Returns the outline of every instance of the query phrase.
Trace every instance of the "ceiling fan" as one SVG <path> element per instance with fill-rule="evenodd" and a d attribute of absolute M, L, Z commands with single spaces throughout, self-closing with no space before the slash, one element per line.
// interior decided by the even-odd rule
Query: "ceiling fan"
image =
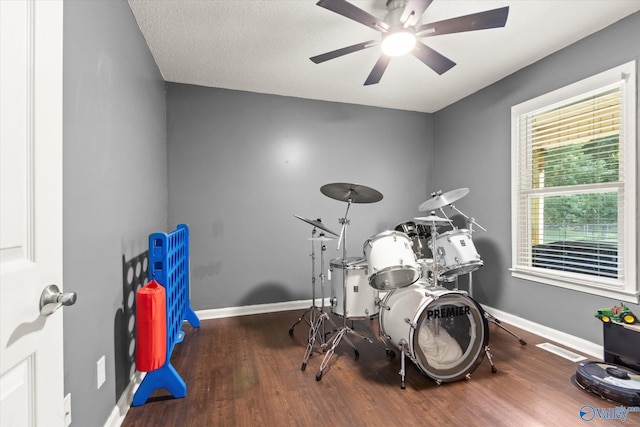
<path fill-rule="evenodd" d="M 387 0 L 387 15 L 381 20 L 345 0 L 319 0 L 317 5 L 371 28 L 381 33 L 381 41 L 369 40 L 309 58 L 316 64 L 381 44 L 382 54 L 374 66 L 364 85 L 378 84 L 392 57 L 410 53 L 440 75 L 452 68 L 456 63 L 418 40 L 419 38 L 486 29 L 504 27 L 508 16 L 509 6 L 425 24 L 420 23 L 422 16 L 433 0 Z"/>

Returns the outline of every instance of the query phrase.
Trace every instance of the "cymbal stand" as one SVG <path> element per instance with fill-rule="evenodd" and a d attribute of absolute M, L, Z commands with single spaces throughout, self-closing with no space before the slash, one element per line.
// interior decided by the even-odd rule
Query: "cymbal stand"
<path fill-rule="evenodd" d="M 431 248 L 433 258 L 432 271 L 433 282 L 434 286 L 438 286 L 438 279 L 439 281 L 438 274 L 438 255 L 436 242 L 438 235 L 437 229 L 435 221 L 430 224 L 431 232 Z"/>
<path fill-rule="evenodd" d="M 312 304 L 297 320 L 291 327 L 289 330 L 289 335 L 293 335 L 295 327 L 304 320 L 311 328 L 315 320 L 315 316 L 316 310 L 323 311 L 316 306 L 315 287 L 315 283 L 316 279 L 315 274 L 315 251 L 314 240 L 315 234 L 317 230 L 315 225 L 312 230 L 311 239 L 311 266 L 312 276 L 311 280 L 312 286 Z M 308 314 L 309 318 L 308 320 L 304 317 Z M 319 234 L 322 236 L 325 234 L 321 233 Z M 321 240 L 321 246 L 323 243 Z M 324 300 L 322 303 L 324 304 Z"/>
<path fill-rule="evenodd" d="M 526 342 L 520 337 L 501 324 L 500 320 L 485 310 L 483 309 L 484 314 L 486 319 L 494 324 L 518 340 L 521 345 L 526 345 Z M 481 229 L 486 232 L 487 230 L 478 224 L 475 219 L 466 215 L 451 204 L 449 206 L 465 218 L 467 223 L 467 226 L 471 234 L 473 234 L 473 226 L 476 225 Z M 473 299 L 473 272 L 468 272 L 468 282 L 469 296 Z"/>
<path fill-rule="evenodd" d="M 316 376 L 316 381 L 321 381 L 323 372 L 328 365 L 337 347 L 343 338 L 353 348 L 356 361 L 359 357 L 359 353 L 353 342 L 349 339 L 348 334 L 356 335 L 372 344 L 374 343 L 371 339 L 357 332 L 347 325 L 347 284 L 346 275 L 347 271 L 346 264 L 347 256 L 346 241 L 347 229 L 350 222 L 347 218 L 352 199 L 349 197 L 346 212 L 344 218 L 340 218 L 339 222 L 342 226 L 337 250 L 342 246 L 343 253 L 342 260 L 343 266 L 342 270 L 343 278 L 343 324 L 334 336 L 329 342 L 331 346 L 325 355 Z"/>
<path fill-rule="evenodd" d="M 300 370 L 305 371 L 309 359 L 313 351 L 316 340 L 316 336 L 319 338 L 320 346 L 323 350 L 326 350 L 327 344 L 325 340 L 326 335 L 324 321 L 328 320 L 332 324 L 334 331 L 338 328 L 332 320 L 324 310 L 324 286 L 325 282 L 324 267 L 324 252 L 326 249 L 326 245 L 322 242 L 321 247 L 320 261 L 321 267 L 320 281 L 321 283 L 321 304 L 320 315 L 313 324 L 309 332 L 309 338 L 307 347 Z"/>

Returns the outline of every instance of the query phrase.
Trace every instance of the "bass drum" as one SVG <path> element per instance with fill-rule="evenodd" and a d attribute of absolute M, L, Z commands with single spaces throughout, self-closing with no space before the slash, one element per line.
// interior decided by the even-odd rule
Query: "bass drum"
<path fill-rule="evenodd" d="M 451 382 L 463 379 L 477 368 L 484 358 L 485 350 L 489 340 L 489 328 L 484 312 L 478 303 L 463 292 L 450 290 L 443 288 L 428 288 L 424 281 L 420 281 L 407 287 L 391 291 L 385 298 L 381 306 L 379 321 L 381 333 L 400 350 L 404 345 L 405 353 L 417 366 L 425 374 L 438 382 Z"/>

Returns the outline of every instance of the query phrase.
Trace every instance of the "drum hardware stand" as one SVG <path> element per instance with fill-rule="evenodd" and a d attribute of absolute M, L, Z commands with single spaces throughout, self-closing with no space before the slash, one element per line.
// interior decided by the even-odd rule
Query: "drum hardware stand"
<path fill-rule="evenodd" d="M 343 280 L 343 326 L 337 330 L 337 334 L 330 340 L 331 346 L 325 355 L 316 376 L 316 381 L 320 381 L 324 370 L 335 352 L 335 350 L 343 337 L 353 349 L 355 354 L 355 360 L 359 359 L 359 353 L 356 347 L 346 335 L 347 332 L 357 334 L 354 330 L 347 326 L 347 296 L 346 263 L 347 258 L 346 241 L 346 233 L 348 225 L 350 222 L 347 218 L 352 201 L 350 197 L 347 201 L 347 209 L 344 217 L 339 219 L 339 222 L 342 226 L 337 249 L 338 251 L 342 245 L 343 252 L 342 260 L 343 266 L 342 270 Z"/>
<path fill-rule="evenodd" d="M 295 327 L 304 320 L 310 327 L 314 324 L 316 310 L 321 312 L 323 311 L 316 306 L 315 287 L 316 280 L 315 273 L 315 252 L 314 241 L 316 230 L 317 232 L 315 225 L 312 230 L 311 239 L 311 266 L 312 276 L 311 280 L 312 286 L 312 304 L 297 320 L 291 327 L 289 330 L 289 335 L 293 335 Z M 304 317 L 308 314 L 309 318 L 308 320 Z M 320 236 L 324 236 L 324 234 L 320 232 Z M 322 303 L 324 306 L 324 297 Z M 320 245 L 323 245 L 322 241 Z M 320 219 L 317 221 L 320 222 Z"/>
<path fill-rule="evenodd" d="M 436 242 L 439 234 L 438 234 L 436 225 L 436 221 L 432 221 L 430 226 L 431 230 L 431 239 L 432 243 L 431 248 L 433 259 L 432 274 L 435 286 L 437 286 L 439 273 L 438 275 L 438 255 L 442 255 L 438 251 L 437 243 Z M 431 212 L 431 216 L 434 216 L 434 212 Z"/>
<path fill-rule="evenodd" d="M 486 232 L 487 230 L 483 227 L 472 217 L 468 216 L 454 206 L 452 202 L 448 206 L 459 214 L 464 217 L 467 223 L 467 227 L 472 235 L 473 233 L 473 226 L 475 225 L 482 230 Z M 509 334 L 518 339 L 521 345 L 526 345 L 526 342 L 520 337 L 502 325 L 499 319 L 484 310 L 483 311 L 486 319 L 495 324 Z M 473 299 L 473 281 L 472 272 L 469 272 L 468 289 L 469 287 L 469 296 Z M 444 216 L 448 218 L 440 206 L 440 210 Z M 458 279 L 456 276 L 456 289 L 458 286 Z M 495 373 L 495 368 L 492 363 L 492 369 Z M 487 354 L 490 354 L 487 348 Z M 491 361 L 490 355 L 489 360 Z"/>
<path fill-rule="evenodd" d="M 407 344 L 405 340 L 401 339 L 399 345 L 400 343 L 401 361 L 401 368 L 399 373 L 401 377 L 401 389 L 404 390 L 406 389 L 405 380 L 406 371 L 405 368 L 405 347 Z"/>
<path fill-rule="evenodd" d="M 494 316 L 483 309 L 484 315 L 487 320 L 493 323 L 500 328 L 518 340 L 521 345 L 526 345 L 526 342 L 520 337 L 501 324 L 500 320 Z M 474 224 L 486 232 L 486 230 L 476 222 L 474 218 L 470 218 L 461 212 L 452 205 L 449 205 L 459 213 L 466 218 L 468 226 L 470 232 L 473 233 L 473 226 Z M 473 272 L 468 272 L 468 280 L 469 296 L 473 298 Z M 492 372 L 496 372 L 495 368 L 490 355 L 489 348 L 487 345 L 486 352 L 492 367 Z"/>
<path fill-rule="evenodd" d="M 338 234 L 324 226 L 320 218 L 313 220 L 302 217 L 298 215 L 293 216 L 313 226 L 310 240 L 311 242 L 311 266 L 312 276 L 311 280 L 312 284 L 312 304 L 298 319 L 289 330 L 289 334 L 293 336 L 294 329 L 303 319 L 311 327 L 314 322 L 316 310 L 323 314 L 324 308 L 324 284 L 323 277 L 321 274 L 322 288 L 322 307 L 320 308 L 316 306 L 315 288 L 315 241 L 317 240 L 321 242 L 321 249 L 326 249 L 324 242 L 338 237 Z M 320 233 L 319 237 L 315 237 L 315 234 L 318 228 L 336 237 L 325 237 L 324 233 Z M 309 321 L 303 316 L 309 314 Z M 322 337 L 320 341 L 324 343 L 324 337 Z"/>
<path fill-rule="evenodd" d="M 347 260 L 346 241 L 346 237 L 347 227 L 349 223 L 348 214 L 350 207 L 352 203 L 371 203 L 376 202 L 382 199 L 383 195 L 373 188 L 351 183 L 333 183 L 324 185 L 320 189 L 321 193 L 331 198 L 341 201 L 347 202 L 347 209 L 344 217 L 338 220 L 342 227 L 339 240 L 337 250 L 339 250 L 342 243 L 343 253 L 342 259 L 343 267 L 342 271 L 343 277 L 343 324 L 336 334 L 330 341 L 331 345 L 324 358 L 316 375 L 316 381 L 320 381 L 324 370 L 327 366 L 334 353 L 336 348 L 343 338 L 350 344 L 354 351 L 356 361 L 359 357 L 359 352 L 347 335 L 350 334 L 356 335 L 373 344 L 372 340 L 347 326 L 347 296 L 346 264 Z"/>
<path fill-rule="evenodd" d="M 339 219 L 339 223 L 343 225 L 338 243 L 337 251 L 341 245 L 343 254 L 342 259 L 343 266 L 342 270 L 343 280 L 343 324 L 337 331 L 336 335 L 330 340 L 331 346 L 327 351 L 318 371 L 316 375 L 316 382 L 321 380 L 325 369 L 328 365 L 335 352 L 335 350 L 343 338 L 353 349 L 356 362 L 359 358 L 359 351 L 347 335 L 350 334 L 355 335 L 368 342 L 374 344 L 373 340 L 366 336 L 356 331 L 351 327 L 347 325 L 347 320 L 348 316 L 347 309 L 347 282 L 346 275 L 347 271 L 346 266 L 347 258 L 346 241 L 347 229 L 350 222 L 347 218 L 352 201 L 351 197 L 347 201 L 347 209 L 344 217 Z"/>
<path fill-rule="evenodd" d="M 321 306 L 320 310 L 321 314 L 312 325 L 309 331 L 309 338 L 307 347 L 301 367 L 302 372 L 306 369 L 307 364 L 313 350 L 317 335 L 320 339 L 320 346 L 322 351 L 326 351 L 327 343 L 325 340 L 326 338 L 325 326 L 324 321 L 327 320 L 333 325 L 334 330 L 338 330 L 335 324 L 324 310 L 324 286 L 325 282 L 324 267 L 324 251 L 326 250 L 326 246 L 321 241 L 321 252 L 320 256 L 321 272 L 320 276 L 321 288 Z"/>
<path fill-rule="evenodd" d="M 488 345 L 486 345 L 484 350 L 487 357 L 489 361 L 491 367 L 492 373 L 496 373 L 497 371 L 497 369 L 494 364 L 493 361 L 492 355 L 490 351 L 490 346 Z M 486 311 L 485 313 L 485 318 L 486 316 Z"/>

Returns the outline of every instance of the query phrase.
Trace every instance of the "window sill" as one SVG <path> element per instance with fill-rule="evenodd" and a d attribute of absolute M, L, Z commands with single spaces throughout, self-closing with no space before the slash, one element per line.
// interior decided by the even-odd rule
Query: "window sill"
<path fill-rule="evenodd" d="M 557 274 L 549 274 L 542 272 L 519 268 L 510 268 L 512 277 L 558 287 L 618 300 L 638 304 L 640 300 L 640 292 L 636 289 L 626 289 L 618 285 L 610 284 L 611 280 L 594 278 L 592 281 L 585 281 L 568 275 L 564 276 Z"/>

